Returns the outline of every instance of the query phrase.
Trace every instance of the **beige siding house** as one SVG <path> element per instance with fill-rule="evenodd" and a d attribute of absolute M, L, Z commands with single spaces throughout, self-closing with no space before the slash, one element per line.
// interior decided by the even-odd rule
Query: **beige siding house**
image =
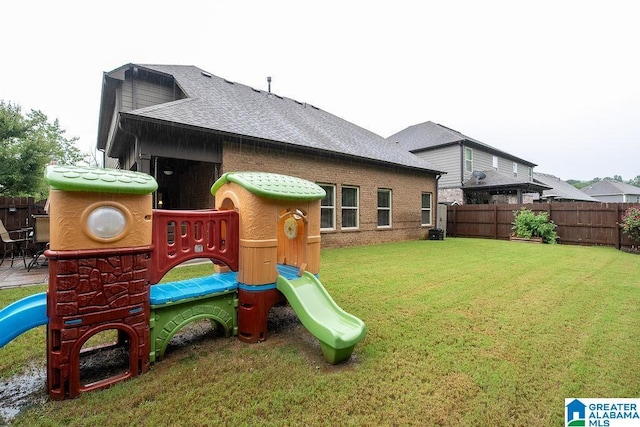
<path fill-rule="evenodd" d="M 104 74 L 99 121 L 97 148 L 104 152 L 105 166 L 146 172 L 154 176 L 160 185 L 154 196 L 154 208 L 189 209 L 211 208 L 215 204 L 208 190 L 222 173 L 234 171 L 265 171 L 297 176 L 320 184 L 328 194 L 322 202 L 322 246 L 346 246 L 422 238 L 436 224 L 437 184 L 444 171 L 380 136 L 307 103 L 221 78 L 194 66 L 127 64 Z"/>

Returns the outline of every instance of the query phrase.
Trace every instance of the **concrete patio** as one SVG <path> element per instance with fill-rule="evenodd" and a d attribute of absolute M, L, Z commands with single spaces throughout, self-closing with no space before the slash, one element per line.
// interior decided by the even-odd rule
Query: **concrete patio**
<path fill-rule="evenodd" d="M 39 284 L 46 284 L 48 280 L 48 267 L 45 265 L 35 265 L 29 272 L 24 266 L 21 259 L 19 261 L 15 261 L 12 268 L 10 260 L 6 260 L 0 267 L 0 289 L 10 288 L 24 286 Z"/>

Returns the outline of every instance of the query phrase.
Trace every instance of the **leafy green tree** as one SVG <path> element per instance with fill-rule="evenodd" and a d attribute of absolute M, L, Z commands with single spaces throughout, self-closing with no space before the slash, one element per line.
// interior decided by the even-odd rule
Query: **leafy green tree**
<path fill-rule="evenodd" d="M 67 138 L 57 119 L 51 123 L 45 114 L 37 110 L 32 110 L 26 116 L 22 114 L 20 106 L 0 101 L 0 196 L 30 196 L 38 198 L 46 196 L 47 190 L 43 175 L 44 167 L 51 162 L 55 162 L 59 164 L 77 164 L 82 162 L 85 156 L 75 145 L 78 138 Z"/>

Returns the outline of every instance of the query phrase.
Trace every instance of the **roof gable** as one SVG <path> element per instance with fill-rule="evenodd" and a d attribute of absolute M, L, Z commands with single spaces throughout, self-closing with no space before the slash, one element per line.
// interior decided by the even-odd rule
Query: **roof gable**
<path fill-rule="evenodd" d="M 393 142 L 408 151 L 419 151 L 425 149 L 439 147 L 463 141 L 472 139 L 458 132 L 433 122 L 428 121 L 423 123 L 410 126 L 388 137 L 387 140 Z"/>
<path fill-rule="evenodd" d="M 593 196 L 616 195 L 640 195 L 640 188 L 629 184 L 607 178 L 603 179 L 603 180 L 596 182 L 589 186 L 582 189 L 586 194 Z"/>
<path fill-rule="evenodd" d="M 536 164 L 503 151 L 449 128 L 431 121 L 426 122 L 408 127 L 388 137 L 387 140 L 410 152 L 416 152 L 429 150 L 442 147 L 453 144 L 461 143 L 469 147 L 474 147 L 507 159 L 513 160 L 528 166 L 534 167 Z"/>

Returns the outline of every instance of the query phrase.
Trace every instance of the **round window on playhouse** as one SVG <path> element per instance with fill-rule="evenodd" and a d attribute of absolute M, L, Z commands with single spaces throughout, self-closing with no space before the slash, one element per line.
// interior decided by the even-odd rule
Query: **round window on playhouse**
<path fill-rule="evenodd" d="M 110 242 L 115 241 L 124 236 L 131 222 L 129 212 L 124 207 L 113 205 L 95 205 L 88 208 L 83 215 L 83 223 L 85 232 L 93 239 L 102 242 Z"/>

